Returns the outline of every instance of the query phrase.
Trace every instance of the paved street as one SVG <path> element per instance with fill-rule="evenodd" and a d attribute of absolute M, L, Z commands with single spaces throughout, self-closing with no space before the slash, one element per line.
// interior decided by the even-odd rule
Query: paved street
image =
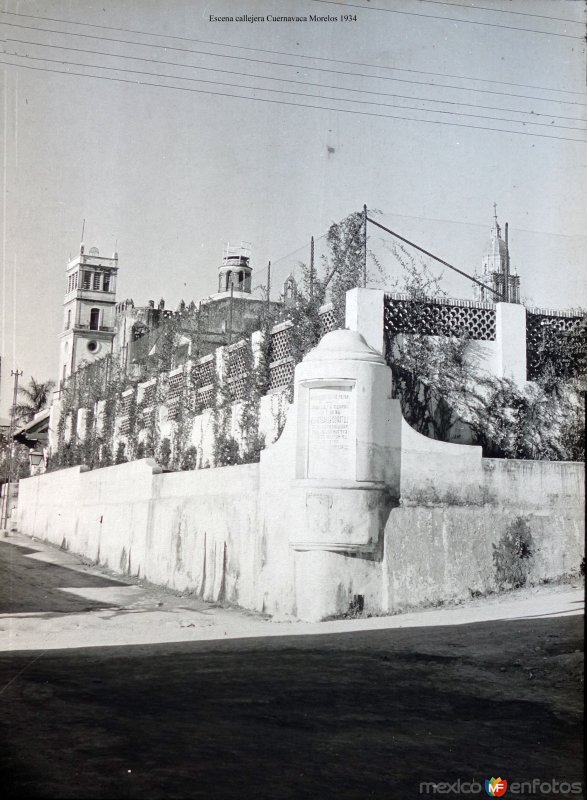
<path fill-rule="evenodd" d="M 429 612 L 399 617 L 309 625 L 273 623 L 241 612 L 208 606 L 195 599 L 119 582 L 62 552 L 18 538 L 0 543 L 2 582 L 0 627 L 5 645 L 0 655 L 2 706 L 1 776 L 8 797 L 157 798 L 191 797 L 236 798 L 416 798 L 421 781 L 483 780 L 498 775 L 509 780 L 582 780 L 582 644 L 581 590 L 559 587 L 512 596 L 508 603 Z M 484 613 L 492 617 L 479 622 L 464 621 Z M 155 643 L 143 642 L 150 624 Z"/>

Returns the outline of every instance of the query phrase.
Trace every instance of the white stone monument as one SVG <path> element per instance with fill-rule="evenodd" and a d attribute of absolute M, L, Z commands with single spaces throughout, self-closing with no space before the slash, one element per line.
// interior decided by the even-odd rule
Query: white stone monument
<path fill-rule="evenodd" d="M 304 619 L 318 619 L 342 611 L 336 587 L 342 580 L 345 594 L 361 595 L 369 590 L 362 585 L 370 582 L 368 562 L 377 562 L 381 557 L 383 532 L 390 510 L 398 501 L 401 416 L 398 401 L 391 400 L 391 371 L 381 354 L 370 347 L 358 332 L 340 329 L 327 334 L 296 368 L 294 405 L 295 435 L 295 477 L 292 488 L 298 520 L 289 530 L 289 542 L 296 559 L 296 599 L 299 616 Z"/>

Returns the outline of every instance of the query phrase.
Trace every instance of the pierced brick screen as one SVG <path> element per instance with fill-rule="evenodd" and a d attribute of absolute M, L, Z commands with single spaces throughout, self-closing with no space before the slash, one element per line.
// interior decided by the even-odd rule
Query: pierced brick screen
<path fill-rule="evenodd" d="M 183 392 L 185 377 L 183 371 L 176 373 L 169 378 L 167 402 L 168 414 L 169 419 L 173 420 L 177 418 L 179 414 L 181 403 L 183 399 Z"/>
<path fill-rule="evenodd" d="M 201 409 L 209 408 L 213 405 L 214 393 L 214 374 L 216 366 L 215 358 L 213 357 L 205 357 L 193 365 L 192 370 L 192 379 L 197 388 L 197 404 Z"/>
<path fill-rule="evenodd" d="M 539 351 L 547 333 L 554 333 L 556 338 L 564 339 L 568 333 L 578 328 L 585 315 L 577 311 L 560 312 L 539 309 L 527 310 L 526 317 L 526 336 L 527 376 L 528 380 L 535 380 L 541 376 L 541 361 Z M 577 347 L 585 343 L 586 335 L 584 331 L 577 343 Z"/>
<path fill-rule="evenodd" d="M 286 322 L 274 327 L 271 333 L 271 338 L 270 361 L 269 367 L 270 373 L 270 389 L 274 389 L 288 386 L 293 376 L 294 370 L 294 364 L 292 355 L 291 336 L 291 323 Z"/>
<path fill-rule="evenodd" d="M 339 327 L 336 321 L 336 317 L 331 303 L 320 310 L 320 331 L 322 336 Z"/>
<path fill-rule="evenodd" d="M 229 349 L 228 356 L 228 383 L 230 395 L 233 402 L 242 400 L 245 394 L 246 382 L 246 343 L 239 344 Z"/>
<path fill-rule="evenodd" d="M 471 301 L 447 299 L 427 299 L 423 301 L 415 301 L 407 296 L 386 294 L 384 305 L 384 330 L 388 339 L 398 334 L 421 334 L 435 336 L 457 336 L 468 335 L 471 339 L 491 341 L 496 339 L 496 316 L 495 307 L 488 303 L 476 303 Z"/>
<path fill-rule="evenodd" d="M 192 369 L 194 379 L 201 389 L 202 388 L 213 384 L 214 380 L 215 361 L 213 357 L 203 361 L 197 362 Z"/>
<path fill-rule="evenodd" d="M 214 399 L 214 390 L 213 386 L 209 386 L 198 390 L 198 402 L 201 408 L 206 409 L 212 407 Z"/>
<path fill-rule="evenodd" d="M 133 398 L 132 394 L 120 397 L 119 413 L 120 421 L 120 432 L 123 436 L 129 433 L 131 424 L 130 417 L 130 411 Z"/>
<path fill-rule="evenodd" d="M 143 391 L 141 402 L 141 411 L 139 420 L 139 424 L 143 427 L 151 427 L 156 410 L 155 404 L 156 394 L 156 386 L 154 383 L 147 386 Z"/>

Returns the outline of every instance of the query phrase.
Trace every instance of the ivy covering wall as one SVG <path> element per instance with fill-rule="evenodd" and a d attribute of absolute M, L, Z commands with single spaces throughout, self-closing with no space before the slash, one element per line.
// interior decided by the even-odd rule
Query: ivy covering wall
<path fill-rule="evenodd" d="M 276 439 L 286 421 L 283 406 L 292 396 L 294 366 L 333 324 L 332 307 L 303 304 L 300 296 L 288 311 L 289 320 L 276 326 L 270 313 L 262 320 L 263 328 L 229 347 L 218 348 L 214 354 L 175 366 L 174 355 L 180 328 L 171 321 L 164 332 L 160 349 L 131 373 L 112 355 L 81 368 L 63 386 L 60 393 L 60 413 L 56 431 L 57 446 L 50 455 L 49 469 L 53 470 L 83 464 L 92 469 L 146 457 L 153 457 L 164 469 L 185 470 L 258 461 L 262 450 L 268 442 L 260 427 L 260 399 L 270 393 L 277 396 L 276 403 L 271 404 Z M 207 427 L 213 441 L 208 451 L 194 443 L 194 427 L 198 421 Z M 192 341 L 192 352 L 198 353 L 197 341 Z M 297 321 L 303 316 L 306 326 Z"/>

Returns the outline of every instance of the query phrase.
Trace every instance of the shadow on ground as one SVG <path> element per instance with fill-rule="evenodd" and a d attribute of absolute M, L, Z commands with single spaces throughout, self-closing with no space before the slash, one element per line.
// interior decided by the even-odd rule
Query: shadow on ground
<path fill-rule="evenodd" d="M 1 654 L 3 744 L 0 759 L 5 797 L 84 798 L 383 798 L 390 800 L 418 798 L 420 781 L 479 780 L 499 775 L 511 781 L 552 778 L 582 781 L 582 617 L 574 618 L 515 620 L 448 627 L 368 631 L 325 635 Z"/>
<path fill-rule="evenodd" d="M 125 585 L 118 581 L 71 569 L 56 564 L 26 557 L 39 551 L 3 542 L 0 551 L 0 614 L 33 613 L 74 613 L 112 606 L 110 604 L 68 594 L 60 590 L 65 587 L 72 588 L 94 588 Z"/>

